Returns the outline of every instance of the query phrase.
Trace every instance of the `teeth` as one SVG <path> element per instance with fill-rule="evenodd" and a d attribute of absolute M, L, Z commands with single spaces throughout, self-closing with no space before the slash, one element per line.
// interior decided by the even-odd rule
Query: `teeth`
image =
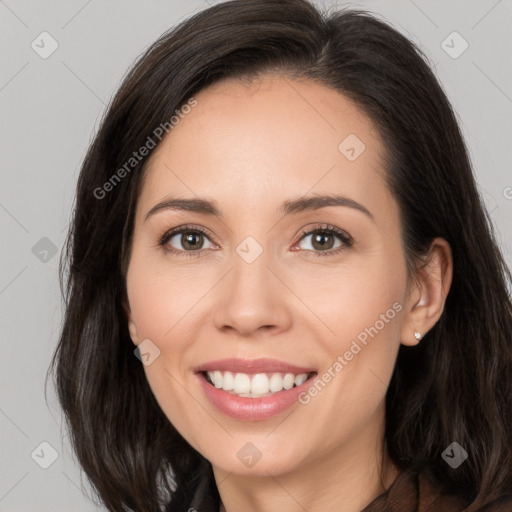
<path fill-rule="evenodd" d="M 222 388 L 223 380 L 222 374 L 218 371 L 216 371 L 213 373 L 213 377 L 212 381 L 216 388 Z"/>
<path fill-rule="evenodd" d="M 227 390 L 225 391 L 233 390 L 234 388 L 234 377 L 233 373 L 229 372 L 225 372 L 223 377 L 220 372 L 216 372 L 220 374 L 222 385 L 222 389 Z"/>
<path fill-rule="evenodd" d="M 251 393 L 251 382 L 250 378 L 247 374 L 237 373 L 234 378 L 234 392 L 238 394 L 241 393 Z"/>
<path fill-rule="evenodd" d="M 268 390 L 274 393 L 279 391 L 283 389 L 284 387 L 284 380 L 281 374 L 276 373 L 274 374 L 273 374 L 269 380 L 268 385 Z M 294 377 L 292 374 L 288 374 L 293 378 Z"/>
<path fill-rule="evenodd" d="M 308 374 L 303 374 L 295 375 L 291 373 L 273 373 L 270 377 L 265 373 L 260 373 L 252 375 L 241 373 L 235 373 L 227 371 L 223 372 L 217 370 L 206 372 L 210 381 L 216 388 L 231 392 L 231 394 L 235 394 L 246 397 L 257 397 L 266 396 L 278 392 L 291 389 L 304 383 L 308 379 Z"/>
<path fill-rule="evenodd" d="M 296 376 L 294 382 L 296 386 L 298 386 L 304 383 L 307 379 L 307 374 L 301 374 Z"/>
<path fill-rule="evenodd" d="M 269 392 L 269 380 L 266 374 L 257 374 L 253 376 L 253 377 L 250 383 L 250 392 L 258 394 L 265 394 Z M 237 378 L 240 375 L 244 374 L 237 374 Z M 237 393 L 239 392 L 235 385 Z M 246 377 L 248 376 L 243 376 Z"/>

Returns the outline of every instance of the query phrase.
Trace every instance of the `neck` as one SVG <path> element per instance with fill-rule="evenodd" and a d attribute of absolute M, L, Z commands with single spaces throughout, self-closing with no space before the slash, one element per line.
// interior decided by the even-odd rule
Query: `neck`
<path fill-rule="evenodd" d="M 293 469 L 285 473 L 273 474 L 271 470 L 265 471 L 259 475 L 235 474 L 213 466 L 214 475 L 225 512 L 235 512 L 241 510 L 245 512 L 284 512 L 300 510 L 311 512 L 339 512 L 339 502 L 343 502 L 343 512 L 359 512 L 392 484 L 399 473 L 399 469 L 389 459 L 382 434 L 384 426 L 384 408 L 377 413 L 381 421 L 369 422 L 370 426 L 357 433 L 336 449 L 330 449 L 307 456 L 294 465 Z"/>

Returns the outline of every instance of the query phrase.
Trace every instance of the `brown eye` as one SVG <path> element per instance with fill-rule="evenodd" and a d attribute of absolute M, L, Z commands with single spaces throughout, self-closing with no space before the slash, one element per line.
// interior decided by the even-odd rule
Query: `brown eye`
<path fill-rule="evenodd" d="M 180 250 L 191 251 L 195 251 L 199 250 L 204 249 L 203 245 L 208 238 L 202 232 L 195 230 L 182 230 L 182 231 L 173 233 L 168 240 L 168 244 L 175 249 Z"/>
<path fill-rule="evenodd" d="M 316 253 L 315 255 L 331 255 L 336 254 L 353 244 L 352 238 L 346 233 L 339 229 L 332 226 L 313 229 L 309 231 L 303 232 L 300 241 L 306 240 L 310 237 L 311 241 L 303 249 Z M 336 239 L 338 239 L 339 243 L 336 243 Z"/>
<path fill-rule="evenodd" d="M 215 247 L 215 245 L 210 241 L 210 237 L 200 228 L 183 226 L 177 228 L 171 229 L 162 236 L 158 244 L 163 247 L 165 251 L 182 256 L 190 256 L 195 255 L 200 256 L 204 249 Z M 210 247 L 204 247 L 206 240 L 211 244 Z"/>
<path fill-rule="evenodd" d="M 323 250 L 327 250 L 333 248 L 335 242 L 334 238 L 336 238 L 331 234 L 323 232 L 318 232 L 312 235 L 312 246 L 316 249 Z"/>
<path fill-rule="evenodd" d="M 196 232 L 186 232 L 181 234 L 180 242 L 184 249 L 196 250 L 201 248 L 203 241 L 203 234 Z"/>

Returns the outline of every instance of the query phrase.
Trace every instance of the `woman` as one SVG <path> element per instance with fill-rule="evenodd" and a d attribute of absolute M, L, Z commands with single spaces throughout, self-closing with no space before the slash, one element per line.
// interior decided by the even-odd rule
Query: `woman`
<path fill-rule="evenodd" d="M 52 366 L 78 460 L 108 510 L 225 511 L 490 511 L 512 510 L 512 306 L 506 283 L 510 277 L 480 198 L 460 130 L 446 96 L 417 48 L 391 27 L 365 12 L 349 10 L 324 15 L 306 0 L 234 0 L 203 10 L 160 38 L 133 67 L 112 102 L 85 159 L 78 182 L 74 219 L 67 241 L 68 278 L 64 324 Z"/>

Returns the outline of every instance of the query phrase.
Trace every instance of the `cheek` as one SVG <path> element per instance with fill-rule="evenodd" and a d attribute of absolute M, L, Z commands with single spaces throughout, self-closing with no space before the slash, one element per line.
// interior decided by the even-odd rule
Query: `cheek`
<path fill-rule="evenodd" d="M 160 260 L 155 263 L 154 259 L 147 257 L 138 257 L 134 255 L 130 264 L 127 277 L 127 288 L 132 318 L 136 325 L 140 339 L 149 338 L 162 342 L 172 336 L 173 330 L 179 330 L 181 320 L 193 313 L 191 309 L 204 292 L 201 293 L 202 288 L 207 286 L 196 276 L 189 272 L 183 272 L 178 269 L 173 270 L 169 265 L 162 264 Z"/>
<path fill-rule="evenodd" d="M 381 252 L 370 255 L 359 256 L 329 272 L 317 272 L 313 279 L 310 274 L 303 273 L 299 279 L 291 274 L 287 278 L 296 294 L 301 297 L 313 315 L 308 315 L 314 322 L 315 316 L 320 327 L 328 326 L 334 350 L 344 349 L 344 345 L 375 324 L 385 337 L 399 326 L 398 314 L 403 307 L 402 303 L 406 284 L 405 263 L 395 256 Z M 381 315 L 384 315 L 384 325 L 381 320 Z"/>
<path fill-rule="evenodd" d="M 346 392 L 340 403 L 353 397 L 358 397 L 356 401 L 365 397 L 372 403 L 378 395 L 385 393 L 385 388 L 392 374 L 400 341 L 401 317 L 404 307 L 402 303 L 406 284 L 405 264 L 395 256 L 381 252 L 371 257 L 361 259 L 361 265 L 354 265 L 345 271 L 338 273 L 335 279 L 322 279 L 316 282 L 314 293 L 309 293 L 311 307 L 330 329 L 331 335 L 324 339 L 323 345 L 329 361 L 326 367 L 341 377 L 337 381 Z"/>
<path fill-rule="evenodd" d="M 137 260 L 133 257 L 127 276 L 127 287 L 132 319 L 135 323 L 140 341 L 150 339 L 158 348 L 161 354 L 150 364 L 143 367 L 149 385 L 157 401 L 171 423 L 181 432 L 187 432 L 194 420 L 194 409 L 190 407 L 190 395 L 186 389 L 190 387 L 188 368 L 195 362 L 190 356 L 191 340 L 193 325 L 200 325 L 196 318 L 194 305 L 204 293 L 195 286 L 190 286 L 192 276 L 185 277 L 178 272 L 164 272 L 152 264 L 146 264 L 149 258 Z"/>

